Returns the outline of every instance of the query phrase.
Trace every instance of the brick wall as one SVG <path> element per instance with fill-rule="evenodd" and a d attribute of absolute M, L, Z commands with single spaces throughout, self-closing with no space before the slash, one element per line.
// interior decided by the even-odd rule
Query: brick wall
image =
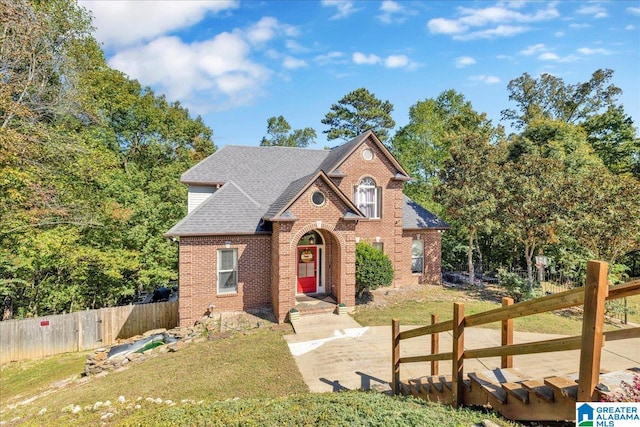
<path fill-rule="evenodd" d="M 181 326 L 191 325 L 207 313 L 211 304 L 215 306 L 214 311 L 224 311 L 243 310 L 271 305 L 271 290 L 270 286 L 271 270 L 271 255 L 270 236 L 206 236 L 204 237 L 182 237 L 180 241 L 180 288 L 179 313 Z M 226 242 L 230 242 L 229 248 L 238 250 L 238 293 L 219 295 L 217 291 L 217 250 L 226 248 Z"/>
<path fill-rule="evenodd" d="M 405 279 L 403 284 L 441 284 L 441 234 L 436 230 L 405 230 L 403 233 L 403 248 L 402 252 L 407 262 L 402 264 Z M 424 254 L 423 263 L 424 271 L 421 273 L 412 273 L 411 268 L 411 255 L 412 241 L 416 239 L 421 239 L 424 243 Z"/>
<path fill-rule="evenodd" d="M 382 203 L 380 219 L 363 220 L 358 222 L 355 235 L 357 239 L 372 243 L 377 241 L 382 242 L 384 251 L 392 261 L 395 272 L 393 286 L 399 286 L 411 277 L 406 275 L 405 243 L 402 237 L 402 194 L 403 182 L 393 179 L 397 171 L 396 167 L 390 162 L 386 155 L 376 144 L 366 140 L 362 145 L 351 154 L 338 168 L 346 174 L 343 178 L 334 181 L 347 196 L 353 199 L 354 189 L 364 177 L 371 177 L 382 190 Z M 368 161 L 363 159 L 362 152 L 368 148 L 374 153 L 373 159 Z"/>

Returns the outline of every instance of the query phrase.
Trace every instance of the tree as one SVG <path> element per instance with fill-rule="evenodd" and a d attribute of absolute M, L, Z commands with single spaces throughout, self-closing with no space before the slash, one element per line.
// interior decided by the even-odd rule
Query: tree
<path fill-rule="evenodd" d="M 177 278 L 177 246 L 163 237 L 163 233 L 186 213 L 186 188 L 178 181 L 182 172 L 215 150 L 211 131 L 199 118 L 191 118 L 187 110 L 109 68 L 102 52 L 90 33 L 91 23 L 88 14 L 74 2 L 60 0 L 30 2 L 0 0 L 0 65 L 4 79 L 0 89 L 0 275 L 0 299 L 7 295 L 17 316 L 49 314 L 112 305 L 142 289 L 164 284 Z"/>
<path fill-rule="evenodd" d="M 632 118 L 626 114 L 622 106 L 610 106 L 604 113 L 587 118 L 581 126 L 587 133 L 587 140 L 611 172 L 615 174 L 633 173 L 640 179 L 640 139 L 636 134 Z"/>
<path fill-rule="evenodd" d="M 493 127 L 490 120 L 486 119 L 486 114 L 477 113 L 463 95 L 453 90 L 448 90 L 441 93 L 437 98 L 420 101 L 410 107 L 409 116 L 409 123 L 398 131 L 391 141 L 391 150 L 414 180 L 404 188 L 407 195 L 420 203 L 433 208 L 433 190 L 437 184 L 439 175 L 446 160 L 450 158 L 450 148 L 461 136 L 473 133 L 482 134 L 487 141 L 494 142 L 499 139 L 502 133 L 502 129 Z"/>
<path fill-rule="evenodd" d="M 508 86 L 510 100 L 516 103 L 516 109 L 506 109 L 502 111 L 502 119 L 511 121 L 517 129 L 522 129 L 532 122 L 547 119 L 577 125 L 586 131 L 588 141 L 610 170 L 615 173 L 633 172 L 640 177 L 640 140 L 637 136 L 631 117 L 624 112 L 623 106 L 616 104 L 617 98 L 622 92 L 621 88 L 609 83 L 613 78 L 614 71 L 609 69 L 599 69 L 594 72 L 588 82 L 572 84 L 566 84 L 561 78 L 548 74 L 543 74 L 537 79 L 532 78 L 529 74 L 525 73 L 520 77 L 511 81 Z"/>
<path fill-rule="evenodd" d="M 460 135 L 458 141 L 450 147 L 450 158 L 445 160 L 440 173 L 440 184 L 436 187 L 435 198 L 443 206 L 447 220 L 452 220 L 457 227 L 467 234 L 467 255 L 469 284 L 474 285 L 475 273 L 473 260 L 474 242 L 479 232 L 489 233 L 497 224 L 496 217 L 497 200 L 495 190 L 500 187 L 501 174 L 498 165 L 498 149 L 490 144 L 485 134 L 472 134 Z M 478 252 L 482 261 L 481 251 Z"/>
<path fill-rule="evenodd" d="M 517 109 L 506 109 L 501 112 L 502 119 L 511 121 L 519 130 L 535 119 L 549 119 L 569 123 L 578 124 L 615 104 L 617 96 L 621 94 L 621 89 L 611 84 L 607 85 L 613 76 L 613 70 L 607 69 L 600 69 L 595 71 L 589 81 L 572 85 L 565 84 L 561 78 L 545 73 L 536 79 L 525 73 L 520 77 L 510 81 L 508 85 L 509 100 L 516 102 Z"/>
<path fill-rule="evenodd" d="M 328 140 L 341 139 L 346 141 L 371 129 L 381 141 L 385 142 L 389 137 L 389 130 L 394 127 L 395 123 L 391 116 L 393 105 L 388 101 L 381 101 L 365 88 L 359 88 L 340 99 L 337 104 L 332 104 L 329 111 L 320 122 L 330 127 L 322 132 L 327 134 Z"/>
<path fill-rule="evenodd" d="M 274 117 L 268 118 L 267 132 L 269 137 L 266 136 L 262 138 L 260 145 L 263 146 L 275 146 L 298 147 L 302 148 L 306 147 L 310 144 L 314 143 L 317 136 L 315 130 L 312 128 L 297 129 L 291 132 L 291 126 L 290 125 L 283 116 Z"/>
<path fill-rule="evenodd" d="M 572 235 L 588 250 L 593 258 L 605 260 L 613 266 L 627 253 L 640 248 L 640 181 L 631 175 L 615 175 L 601 166 L 591 168 L 575 186 L 576 196 L 578 202 L 570 223 Z"/>

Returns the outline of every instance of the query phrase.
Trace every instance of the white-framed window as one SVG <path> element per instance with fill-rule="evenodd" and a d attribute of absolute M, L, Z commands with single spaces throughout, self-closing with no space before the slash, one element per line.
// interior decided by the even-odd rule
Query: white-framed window
<path fill-rule="evenodd" d="M 356 204 L 363 214 L 369 218 L 381 218 L 381 201 L 382 193 L 381 188 L 377 186 L 372 177 L 366 177 L 361 180 L 359 184 L 355 189 L 355 198 Z"/>
<path fill-rule="evenodd" d="M 384 249 L 383 242 L 373 242 L 372 245 L 375 248 L 383 252 L 384 252 Z"/>
<path fill-rule="evenodd" d="M 423 273 L 424 269 L 423 270 L 424 250 L 424 244 L 423 240 L 412 240 L 411 261 L 411 267 L 412 273 Z"/>
<path fill-rule="evenodd" d="M 217 252 L 218 256 L 217 265 L 217 276 L 218 280 L 217 289 L 218 294 L 223 294 L 236 293 L 238 284 L 237 273 L 237 261 L 238 257 L 237 253 L 237 249 L 219 249 Z"/>

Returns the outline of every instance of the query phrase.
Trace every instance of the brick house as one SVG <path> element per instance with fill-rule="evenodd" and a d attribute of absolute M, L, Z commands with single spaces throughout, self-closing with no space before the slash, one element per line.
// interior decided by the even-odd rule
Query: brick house
<path fill-rule="evenodd" d="M 192 324 L 206 313 L 212 304 L 219 311 L 244 310 L 270 306 L 279 322 L 284 321 L 298 294 L 332 294 L 338 303 L 355 306 L 355 247 L 357 242 L 365 240 L 382 249 L 392 261 L 395 272 L 393 286 L 424 283 L 440 283 L 441 249 L 441 233 L 449 225 L 402 194 L 403 184 L 411 178 L 373 132 L 369 131 L 331 150 L 317 150 L 283 147 L 226 146 L 185 172 L 180 180 L 188 186 L 188 215 L 167 232 L 165 236 L 179 239 L 179 313 L 181 325 Z"/>

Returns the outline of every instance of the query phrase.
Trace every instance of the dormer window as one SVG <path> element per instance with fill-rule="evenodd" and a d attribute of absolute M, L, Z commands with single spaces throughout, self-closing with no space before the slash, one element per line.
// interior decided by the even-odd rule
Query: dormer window
<path fill-rule="evenodd" d="M 376 219 L 381 217 L 381 187 L 376 186 L 376 182 L 370 177 L 366 177 L 361 180 L 359 184 L 355 189 L 355 201 L 357 206 L 363 214 L 369 218 L 373 218 Z"/>

